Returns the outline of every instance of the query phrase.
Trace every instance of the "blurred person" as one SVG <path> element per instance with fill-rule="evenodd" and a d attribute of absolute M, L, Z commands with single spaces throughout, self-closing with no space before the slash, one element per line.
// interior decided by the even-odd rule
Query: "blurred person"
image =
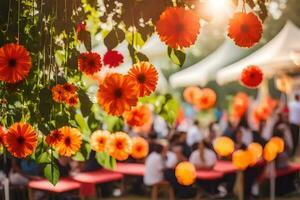
<path fill-rule="evenodd" d="M 181 162 L 186 161 L 187 159 L 183 153 L 183 148 L 179 145 L 174 145 L 167 153 L 166 168 L 164 172 L 164 176 L 166 180 L 170 183 L 174 190 L 177 197 L 184 198 L 191 198 L 195 196 L 196 192 L 195 188 L 194 188 L 190 186 L 186 186 L 179 184 L 175 175 L 175 169 L 177 165 Z"/>
<path fill-rule="evenodd" d="M 179 134 L 178 145 L 180 145 L 182 149 L 183 155 L 187 158 L 189 158 L 191 153 L 191 149 L 189 145 L 187 143 L 187 132 L 183 131 L 180 131 Z"/>
<path fill-rule="evenodd" d="M 300 123 L 300 99 L 299 94 L 296 94 L 293 101 L 289 102 L 288 106 L 289 114 L 290 127 L 292 135 L 293 143 L 292 155 L 295 155 L 296 150 L 298 145 L 299 139 L 299 135 L 300 127 L 299 129 Z"/>
<path fill-rule="evenodd" d="M 200 142 L 203 138 L 203 133 L 202 135 L 201 131 L 199 127 L 199 123 L 198 120 L 195 120 L 193 124 L 189 129 L 187 133 L 187 143 L 190 147 L 195 143 Z"/>
<path fill-rule="evenodd" d="M 196 169 L 201 170 L 208 170 L 213 168 L 217 160 L 217 156 L 216 156 L 215 152 L 207 147 L 205 142 L 203 141 L 202 141 L 197 144 L 198 149 L 194 151 L 193 151 L 189 159 L 190 162 L 195 165 Z"/>
<path fill-rule="evenodd" d="M 146 159 L 145 164 L 145 172 L 143 180 L 146 186 L 152 186 L 159 183 L 164 180 L 164 174 L 166 155 L 167 152 L 162 144 L 157 143 L 156 145 L 155 143 L 153 150 L 148 156 Z"/>
<path fill-rule="evenodd" d="M 207 147 L 205 142 L 203 141 L 202 141 L 197 144 L 194 145 L 194 147 L 198 146 L 197 147 L 192 153 L 189 159 L 190 163 L 191 163 L 195 166 L 197 170 L 212 170 L 217 161 L 217 157 L 214 151 L 213 151 Z M 211 195 L 215 195 L 217 192 L 218 181 L 214 180 L 210 180 L 202 181 L 202 180 L 197 182 L 198 185 Z"/>
<path fill-rule="evenodd" d="M 169 132 L 168 124 L 167 123 L 160 115 L 156 115 L 154 118 L 153 125 L 153 130 L 157 133 L 157 137 L 160 138 L 166 138 Z"/>

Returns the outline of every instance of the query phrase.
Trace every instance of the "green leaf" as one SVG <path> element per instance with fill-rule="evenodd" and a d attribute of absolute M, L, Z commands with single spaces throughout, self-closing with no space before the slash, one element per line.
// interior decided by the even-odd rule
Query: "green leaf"
<path fill-rule="evenodd" d="M 179 104 L 172 96 L 170 97 L 166 97 L 167 101 L 166 102 L 163 106 L 162 110 L 160 114 L 168 123 L 169 125 L 173 125 L 173 124 L 177 118 L 178 113 L 179 109 Z"/>
<path fill-rule="evenodd" d="M 186 55 L 182 50 L 173 49 L 169 47 L 168 48 L 168 55 L 172 62 L 177 65 L 181 67 L 182 67 L 185 61 Z"/>
<path fill-rule="evenodd" d="M 79 151 L 71 158 L 74 160 L 80 162 L 84 162 L 86 160 L 83 154 Z"/>
<path fill-rule="evenodd" d="M 81 130 L 83 134 L 89 135 L 91 132 L 91 130 L 90 130 L 88 125 L 85 120 L 82 116 L 83 115 L 77 114 L 75 115 L 75 119 Z"/>
<path fill-rule="evenodd" d="M 111 132 L 122 131 L 124 126 L 124 121 L 118 117 L 108 116 L 107 115 L 104 119 L 107 127 L 107 130 Z"/>
<path fill-rule="evenodd" d="M 144 54 L 140 52 L 138 52 L 137 51 L 136 56 L 139 62 L 144 61 L 149 61 L 149 58 Z"/>
<path fill-rule="evenodd" d="M 50 163 L 51 161 L 51 157 L 49 153 L 48 152 L 44 152 L 42 153 L 36 158 L 36 162 L 39 164 L 43 164 Z"/>
<path fill-rule="evenodd" d="M 80 30 L 78 37 L 79 37 L 81 41 L 83 41 L 85 47 L 87 51 L 91 51 L 92 49 L 91 35 L 89 31 L 83 30 L 81 32 Z"/>
<path fill-rule="evenodd" d="M 105 152 L 97 152 L 95 157 L 98 163 L 102 166 L 107 169 L 115 169 L 116 167 L 116 160 L 110 156 Z"/>
<path fill-rule="evenodd" d="M 114 49 L 115 47 L 125 39 L 125 34 L 122 29 L 117 28 L 112 29 L 109 33 L 108 33 L 104 39 L 104 43 L 108 50 Z"/>
<path fill-rule="evenodd" d="M 91 113 L 88 118 L 88 125 L 92 132 L 94 132 L 99 127 L 100 123 L 101 122 L 97 120 L 94 114 L 95 113 Z"/>
<path fill-rule="evenodd" d="M 55 163 L 50 163 L 46 165 L 44 169 L 44 175 L 49 181 L 50 182 L 55 186 L 59 180 L 60 174 L 58 167 Z"/>
<path fill-rule="evenodd" d="M 79 90 L 78 92 L 78 96 L 80 101 L 80 106 L 81 112 L 84 117 L 88 116 L 90 114 L 91 110 L 93 104 L 88 96 L 83 90 Z"/>

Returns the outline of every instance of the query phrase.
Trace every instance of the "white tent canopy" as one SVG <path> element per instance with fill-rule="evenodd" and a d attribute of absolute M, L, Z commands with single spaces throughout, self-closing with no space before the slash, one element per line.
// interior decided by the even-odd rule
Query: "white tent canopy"
<path fill-rule="evenodd" d="M 222 67 L 232 63 L 246 55 L 249 50 L 247 49 L 243 49 L 237 46 L 230 40 L 225 40 L 225 42 L 216 50 L 208 56 L 199 62 L 187 68 L 172 75 L 169 80 L 172 87 L 176 88 L 177 87 L 184 87 L 192 85 L 198 85 L 203 86 L 211 80 L 215 78 L 215 72 Z"/>
<path fill-rule="evenodd" d="M 217 76 L 217 80 L 218 84 L 222 85 L 232 81 L 235 81 L 239 79 L 240 74 L 245 67 L 249 65 L 256 65 L 261 67 L 267 77 L 270 77 L 279 72 L 295 68 L 296 66 L 291 58 L 291 53 L 295 50 L 300 49 L 300 29 L 295 26 L 292 22 L 288 21 L 284 27 L 274 38 L 261 48 L 255 52 L 243 59 L 222 69 L 218 71 Z"/>

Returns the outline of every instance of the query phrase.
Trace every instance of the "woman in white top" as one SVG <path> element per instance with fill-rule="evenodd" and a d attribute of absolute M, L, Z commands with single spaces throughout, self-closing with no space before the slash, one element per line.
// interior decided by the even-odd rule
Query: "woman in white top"
<path fill-rule="evenodd" d="M 164 156 L 165 150 L 164 152 L 164 147 L 160 144 L 155 144 L 154 149 L 154 150 L 146 159 L 145 164 L 145 168 L 144 181 L 145 185 L 151 186 L 157 184 L 162 181 L 163 181 L 164 177 L 165 162 L 164 159 L 167 156 Z"/>
<path fill-rule="evenodd" d="M 205 144 L 202 140 L 198 145 L 198 149 L 193 152 L 192 153 L 189 159 L 189 161 L 193 164 L 194 164 L 197 169 L 205 169 L 205 170 L 213 168 L 217 160 L 217 156 L 216 156 L 215 152 L 205 147 Z"/>

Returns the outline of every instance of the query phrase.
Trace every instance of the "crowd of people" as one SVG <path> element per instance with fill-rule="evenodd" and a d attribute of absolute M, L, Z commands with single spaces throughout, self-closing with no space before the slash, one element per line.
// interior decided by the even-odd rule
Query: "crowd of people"
<path fill-rule="evenodd" d="M 167 139 L 159 139 L 151 143 L 151 151 L 145 162 L 146 168 L 144 179 L 145 185 L 152 185 L 157 184 L 161 181 L 166 180 L 170 182 L 179 197 L 190 197 L 196 194 L 196 190 L 192 186 L 188 187 L 180 185 L 177 181 L 175 175 L 175 168 L 177 164 L 183 161 L 188 161 L 195 165 L 197 170 L 209 170 L 214 168 L 214 166 L 219 159 L 231 161 L 231 156 L 225 157 L 218 156 L 213 147 L 213 143 L 216 138 L 220 136 L 226 136 L 230 138 L 234 141 L 236 150 L 241 149 L 246 149 L 248 145 L 254 142 L 263 146 L 268 142 L 271 137 L 276 136 L 282 138 L 285 144 L 284 151 L 277 156 L 275 163 L 277 169 L 281 169 L 288 167 L 290 160 L 294 159 L 298 144 L 299 136 L 300 114 L 300 99 L 299 95 L 295 95 L 294 99 L 288 104 L 278 104 L 266 121 L 259 121 L 259 124 L 253 125 L 246 112 L 238 121 L 231 121 L 224 111 L 217 121 L 213 122 L 207 127 L 201 127 L 197 120 L 192 121 L 184 120 L 176 127 L 177 129 L 168 135 Z M 210 195 L 223 197 L 233 195 L 233 191 L 236 178 L 236 173 L 226 174 L 221 180 L 213 181 L 199 181 L 196 183 Z M 244 172 L 244 194 L 248 197 L 255 197 L 260 195 L 260 178 L 268 169 L 267 165 L 263 162 L 259 162 L 259 164 L 249 167 Z M 294 190 L 296 186 L 296 174 L 292 174 L 277 179 L 278 186 L 276 190 L 276 194 L 284 194 Z M 151 134 L 158 136 L 155 132 Z"/>
<path fill-rule="evenodd" d="M 159 115 L 155 117 L 152 127 L 149 133 L 141 135 L 148 141 L 149 147 L 149 154 L 145 159 L 137 160 L 130 158 L 125 162 L 136 162 L 145 164 L 145 173 L 143 179 L 137 179 L 134 185 L 138 185 L 134 188 L 139 192 L 142 181 L 147 186 L 152 186 L 163 181 L 168 181 L 173 188 L 178 197 L 192 197 L 196 195 L 197 191 L 196 186 L 184 186 L 178 183 L 175 174 L 175 168 L 177 164 L 183 161 L 188 161 L 194 165 L 197 170 L 212 170 L 219 159 L 231 161 L 231 157 L 219 157 L 214 150 L 213 145 L 214 140 L 220 136 L 226 136 L 232 139 L 235 144 L 235 149 L 246 149 L 250 143 L 255 142 L 264 146 L 272 136 L 276 136 L 280 137 L 284 140 L 285 146 L 284 150 L 276 159 L 276 168 L 284 168 L 288 166 L 290 160 L 294 158 L 298 144 L 299 136 L 300 114 L 300 98 L 297 94 L 292 102 L 283 106 L 278 105 L 269 118 L 265 121 L 261 121 L 258 127 L 253 127 L 246 114 L 237 122 L 232 122 L 225 111 L 218 114 L 219 118 L 207 127 L 202 127 L 198 120 L 184 119 L 174 127 L 170 128 Z M 17 159 L 9 157 L 3 157 L 2 154 L 1 161 L 0 170 L 0 178 L 6 175 L 9 177 L 11 184 L 26 186 L 30 179 L 40 178 L 43 170 L 40 165 L 29 159 Z M 223 197 L 233 195 L 233 191 L 236 178 L 236 172 L 230 174 L 226 174 L 221 180 L 211 181 L 197 181 L 195 185 L 199 185 L 208 195 Z M 92 152 L 88 161 L 82 162 L 78 162 L 65 157 L 59 157 L 58 162 L 61 177 L 68 176 L 83 171 L 93 171 L 101 168 L 95 158 L 95 152 Z M 244 192 L 247 197 L 259 196 L 259 178 L 267 168 L 263 162 L 262 164 L 249 167 L 244 171 Z M 294 173 L 292 176 L 284 177 L 277 181 L 285 183 L 276 189 L 277 194 L 283 194 L 296 188 L 293 181 L 296 177 Z M 133 130 L 129 129 L 128 134 L 136 134 Z M 113 190 L 106 189 L 105 192 Z"/>

